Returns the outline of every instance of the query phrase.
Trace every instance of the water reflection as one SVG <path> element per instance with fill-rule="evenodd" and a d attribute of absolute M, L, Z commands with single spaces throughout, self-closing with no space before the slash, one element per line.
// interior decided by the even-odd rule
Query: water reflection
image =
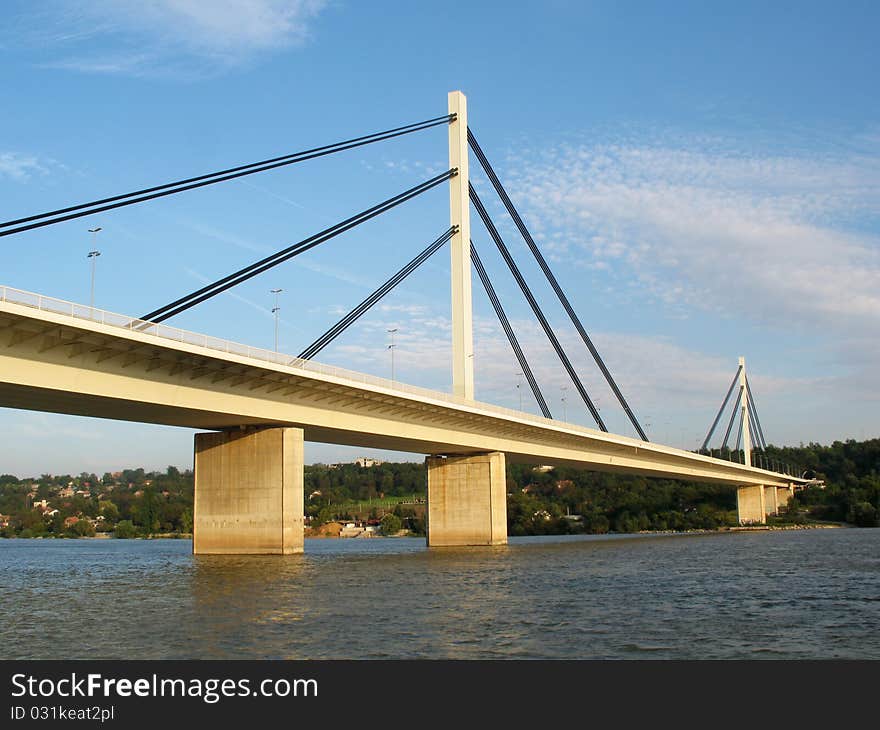
<path fill-rule="evenodd" d="M 302 620 L 304 612 L 304 594 L 306 590 L 306 559 L 304 555 L 275 556 L 203 556 L 192 556 L 191 591 L 198 632 L 204 641 L 203 650 L 206 657 L 216 658 L 225 657 L 250 643 L 263 625 L 286 626 Z M 271 648 L 267 646 L 266 657 L 272 654 Z"/>

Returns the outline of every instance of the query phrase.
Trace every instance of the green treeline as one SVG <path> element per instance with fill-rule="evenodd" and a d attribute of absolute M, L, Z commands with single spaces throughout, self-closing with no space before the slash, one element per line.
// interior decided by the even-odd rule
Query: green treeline
<path fill-rule="evenodd" d="M 507 473 L 509 534 L 516 535 L 711 529 L 736 525 L 736 493 L 731 487 L 592 472 L 564 467 L 548 468 L 509 463 Z M 164 472 L 146 472 L 141 467 L 111 474 L 49 475 L 23 479 L 7 474 L 0 476 L 0 537 L 80 537 L 105 532 L 121 537 L 191 533 L 193 517 L 193 472 L 170 467 Z M 826 482 L 826 488 L 811 488 L 797 493 L 788 512 L 776 519 L 782 522 L 837 521 L 865 527 L 880 526 L 880 438 L 861 442 L 851 441 L 769 449 L 766 456 L 807 469 Z M 313 526 L 336 519 L 394 514 L 403 526 L 418 534 L 424 532 L 425 464 L 406 462 L 362 466 L 351 464 L 305 466 L 305 511 Z"/>
<path fill-rule="evenodd" d="M 647 530 L 675 530 L 713 529 L 736 524 L 736 493 L 729 487 L 592 472 L 568 468 L 557 468 L 547 471 L 521 465 L 509 465 L 508 470 L 508 527 L 510 535 L 560 534 L 584 532 L 592 534 L 601 534 L 610 532 L 629 533 Z"/>
<path fill-rule="evenodd" d="M 594 533 L 669 530 L 712 529 L 737 525 L 735 489 L 723 486 L 599 473 L 563 468 L 542 472 L 531 467 L 508 465 L 508 521 L 510 535 L 580 532 Z M 861 527 L 880 527 L 880 438 L 861 442 L 850 440 L 826 446 L 814 443 L 798 447 L 770 448 L 761 456 L 781 463 L 795 464 L 810 475 L 825 482 L 825 488 L 813 487 L 797 492 L 788 509 L 770 523 L 804 523 L 812 521 L 846 522 Z"/>
<path fill-rule="evenodd" d="M 424 494 L 426 488 L 424 464 L 419 462 L 406 462 L 402 463 L 383 463 L 368 467 L 363 467 L 356 464 L 322 465 L 307 465 L 304 469 L 304 483 L 306 502 L 316 491 L 319 504 L 339 504 L 344 502 L 359 501 L 384 497 L 401 497 L 416 494 Z"/>
<path fill-rule="evenodd" d="M 170 465 L 165 472 L 147 472 L 142 468 L 125 470 L 114 474 L 106 473 L 100 478 L 95 474 L 83 473 L 77 476 L 44 474 L 39 477 L 20 479 L 8 474 L 0 475 L 0 537 L 88 537 L 102 532 L 113 533 L 118 537 L 134 537 L 161 534 L 186 534 L 192 532 L 193 510 L 193 475 L 191 471 L 182 472 Z"/>
<path fill-rule="evenodd" d="M 797 462 L 826 482 L 826 489 L 811 488 L 797 493 L 793 512 L 820 520 L 847 522 L 860 527 L 880 527 L 880 438 L 860 442 L 849 440 L 826 446 L 812 443 L 805 447 L 775 449 L 781 458 Z"/>

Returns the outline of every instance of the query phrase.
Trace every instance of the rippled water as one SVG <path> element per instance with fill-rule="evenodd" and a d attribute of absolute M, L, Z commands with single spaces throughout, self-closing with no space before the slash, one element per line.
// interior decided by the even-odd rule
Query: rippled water
<path fill-rule="evenodd" d="M 426 550 L 423 539 L 306 540 L 306 555 L 262 557 L 192 556 L 190 541 L 40 540 L 0 540 L 0 651 L 4 658 L 868 658 L 880 659 L 880 528 L 622 537 L 513 538 L 508 547 Z"/>

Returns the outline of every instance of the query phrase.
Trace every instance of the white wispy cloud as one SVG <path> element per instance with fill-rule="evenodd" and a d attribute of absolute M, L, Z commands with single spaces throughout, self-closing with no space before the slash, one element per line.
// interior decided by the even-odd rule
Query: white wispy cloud
<path fill-rule="evenodd" d="M 266 318 L 274 318 L 274 313 L 270 307 L 266 306 L 240 294 L 233 289 L 231 289 L 222 293 L 224 297 L 228 297 L 249 307 Z M 208 284 L 213 280 L 201 273 L 184 266 L 184 270 L 187 275 L 197 280 L 202 284 Z M 304 332 L 303 328 L 286 318 L 279 317 L 279 324 L 285 327 L 293 330 L 302 335 Z"/>
<path fill-rule="evenodd" d="M 273 248 L 263 243 L 257 242 L 253 240 L 196 220 L 177 219 L 178 223 L 203 236 L 224 242 L 242 249 L 264 255 L 273 251 Z"/>
<path fill-rule="evenodd" d="M 5 153 L 0 153 L 0 177 L 6 177 L 16 181 L 23 181 L 28 179 L 31 175 L 43 173 L 47 172 L 47 163 L 42 162 L 33 156 L 7 152 Z"/>
<path fill-rule="evenodd" d="M 866 404 L 878 401 L 875 372 L 880 368 L 880 215 L 880 143 L 866 134 L 852 144 L 749 144 L 748 139 L 733 143 L 706 138 L 684 139 L 647 134 L 610 143 L 559 143 L 546 148 L 521 144 L 503 160 L 501 174 L 545 252 L 561 272 L 565 266 L 588 274 L 615 306 L 644 307 L 646 300 L 670 319 L 703 312 L 718 316 L 722 326 L 732 328 L 748 354 L 748 341 L 741 338 L 743 328 L 756 324 L 766 332 L 780 332 L 802 343 L 796 351 L 780 347 L 778 357 L 819 376 L 783 378 L 755 371 L 750 377 L 777 426 L 775 437 L 783 441 L 838 436 L 866 417 Z M 642 413 L 665 412 L 672 422 L 696 424 L 716 407 L 732 374 L 730 361 L 667 339 L 599 331 L 593 337 L 626 394 Z M 594 376 L 586 375 L 587 388 L 612 405 L 613 399 Z M 551 390 L 563 387 L 559 371 L 545 374 Z M 483 373 L 504 361 L 479 355 Z M 553 361 L 553 353 L 540 344 L 535 362 Z M 564 343 L 572 337 L 559 332 Z"/>
<path fill-rule="evenodd" d="M 744 316 L 764 323 L 785 318 L 788 323 L 811 328 L 818 321 L 859 329 L 880 324 L 880 238 L 873 230 L 880 201 L 880 154 L 856 154 L 844 159 L 767 155 L 724 149 L 691 149 L 636 144 L 568 145 L 527 153 L 515 162 L 510 188 L 534 219 L 557 221 L 554 226 L 539 226 L 556 258 L 563 256 L 584 267 L 613 271 L 667 304 L 718 311 L 737 309 Z"/>
<path fill-rule="evenodd" d="M 101 3 L 103 12 L 110 12 L 118 24 L 140 30 L 150 30 L 162 38 L 210 53 L 242 50 L 246 51 L 284 47 L 302 44 L 309 37 L 309 24 L 325 4 L 322 0 L 214 0 L 207 2 L 200 0 L 155 0 L 149 3 L 113 0 Z"/>
<path fill-rule="evenodd" d="M 736 369 L 734 361 L 677 343 L 666 337 L 598 331 L 591 336 L 637 417 L 654 439 L 679 439 L 682 429 L 689 440 L 680 445 L 696 448 L 695 436 L 703 438 Z M 395 326 L 395 370 L 400 381 L 440 390 L 449 389 L 451 353 L 451 326 L 447 317 L 429 311 L 403 308 L 363 321 L 318 356 L 320 361 L 390 377 L 389 328 Z M 518 409 L 521 393 L 525 412 L 538 413 L 537 406 L 506 338 L 495 320 L 479 316 L 474 319 L 476 393 L 479 400 Z M 563 417 L 562 397 L 566 398 L 568 419 L 588 425 L 595 425 L 537 322 L 527 319 L 513 319 L 512 324 L 554 417 Z M 785 401 L 812 397 L 816 390 L 838 392 L 845 384 L 840 377 L 814 378 L 781 376 L 755 369 L 748 376 L 770 427 L 768 437 L 779 442 L 810 438 L 809 427 L 784 427 Z M 635 435 L 623 412 L 573 328 L 564 326 L 554 329 L 589 394 L 612 431 Z"/>
<path fill-rule="evenodd" d="M 378 162 L 361 159 L 360 165 L 371 173 L 417 175 L 428 178 L 438 175 L 446 169 L 444 163 L 438 160 L 431 162 L 420 160 L 412 160 L 405 158 L 398 158 L 392 159 L 384 158 Z"/>
<path fill-rule="evenodd" d="M 713 405 L 717 406 L 735 370 L 735 362 L 679 344 L 664 336 L 599 331 L 591 333 L 591 337 L 628 401 L 643 417 L 652 411 L 669 410 L 697 415 L 711 411 Z M 476 325 L 477 377 L 486 397 L 496 400 L 510 399 L 510 383 L 522 377 L 508 342 L 502 335 L 496 322 L 485 319 Z M 535 321 L 513 320 L 513 327 L 548 400 L 558 399 L 563 386 L 569 389 L 569 403 L 579 399 L 543 332 Z M 557 337 L 572 361 L 589 394 L 602 407 L 619 408 L 615 397 L 572 326 L 554 327 Z M 816 382 L 805 378 L 786 378 L 755 371 L 749 378 L 763 395 L 787 395 Z"/>
<path fill-rule="evenodd" d="M 115 55 L 80 57 L 69 57 L 45 63 L 41 65 L 48 68 L 86 73 L 111 74 L 119 75 L 123 74 L 138 75 L 149 71 L 158 60 L 157 56 L 149 54 L 126 55 Z"/>
<path fill-rule="evenodd" d="M 15 29 L 15 42 L 39 46 L 47 57 L 41 66 L 90 73 L 136 75 L 206 75 L 245 64 L 260 54 L 301 46 L 310 40 L 313 23 L 326 4 L 324 0 L 156 0 L 147 3 L 133 0 L 62 0 L 50 10 L 26 11 L 8 26 Z M 103 48 L 99 53 L 92 49 L 97 45 Z"/>
<path fill-rule="evenodd" d="M 428 309 L 426 305 L 418 304 L 405 304 L 400 303 L 396 304 L 383 304 L 379 305 L 378 310 L 386 314 L 395 313 L 399 313 L 410 317 L 423 315 L 427 313 Z"/>

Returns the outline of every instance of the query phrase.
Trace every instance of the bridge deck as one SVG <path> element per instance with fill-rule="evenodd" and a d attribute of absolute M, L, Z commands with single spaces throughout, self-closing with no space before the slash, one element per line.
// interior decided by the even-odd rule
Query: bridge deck
<path fill-rule="evenodd" d="M 219 429 L 254 426 L 296 426 L 304 429 L 306 440 L 432 454 L 460 454 L 503 450 L 511 460 L 739 485 L 760 484 L 784 486 L 804 480 L 680 450 L 482 403 L 256 348 L 10 288 L 0 287 L 0 406 L 204 429 Z"/>

